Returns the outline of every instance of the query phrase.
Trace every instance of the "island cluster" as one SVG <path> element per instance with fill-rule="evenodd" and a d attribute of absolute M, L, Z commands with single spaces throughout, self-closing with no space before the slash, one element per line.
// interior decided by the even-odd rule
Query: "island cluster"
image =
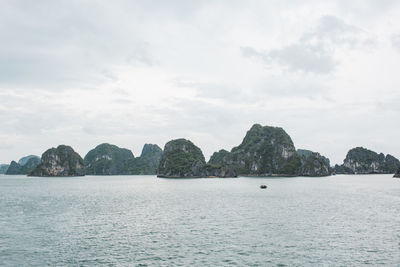
<path fill-rule="evenodd" d="M 43 153 L 41 157 L 32 155 L 21 158 L 18 162 L 13 161 L 9 164 L 0 164 L 0 173 L 9 175 L 18 174 L 25 174 L 31 176 L 73 176 L 96 175 L 154 175 L 167 178 L 195 178 L 218 177 L 223 178 L 243 176 L 300 176 L 319 177 L 340 174 L 395 174 L 394 177 L 400 177 L 400 163 L 398 159 L 391 155 L 380 154 L 362 147 L 351 148 L 345 158 L 342 165 L 331 166 L 328 158 L 323 156 L 319 153 L 303 149 L 296 149 L 290 136 L 281 127 L 262 126 L 256 123 L 247 132 L 241 144 L 228 151 L 223 149 L 213 154 L 207 163 L 201 149 L 190 141 L 183 138 L 172 140 L 165 144 L 164 151 L 157 144 L 145 144 L 139 157 L 135 157 L 130 150 L 106 143 L 100 144 L 88 152 L 84 158 L 74 151 L 72 147 L 64 145 L 49 149 Z"/>

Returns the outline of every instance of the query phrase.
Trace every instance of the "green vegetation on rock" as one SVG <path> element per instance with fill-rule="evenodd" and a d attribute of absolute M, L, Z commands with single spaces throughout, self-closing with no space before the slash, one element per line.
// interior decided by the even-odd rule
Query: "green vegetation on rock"
<path fill-rule="evenodd" d="M 229 166 L 237 171 L 239 175 L 252 176 L 275 176 L 279 175 L 288 176 L 297 176 L 301 165 L 300 158 L 289 135 L 281 128 L 277 127 L 263 126 L 255 123 L 247 133 L 240 145 L 232 149 L 230 153 L 226 151 L 221 151 L 213 155 L 210 161 L 214 164 L 218 164 L 222 166 Z"/>
<path fill-rule="evenodd" d="M 389 154 L 385 156 L 383 153 L 378 154 L 378 153 L 362 147 L 357 147 L 350 150 L 347 154 L 343 164 L 341 165 L 336 165 L 334 169 L 336 174 L 374 174 L 372 173 L 381 174 L 386 174 L 395 173 L 400 166 L 399 160 Z"/>
<path fill-rule="evenodd" d="M 324 176 L 329 176 L 331 173 L 330 163 L 329 159 L 323 156 L 316 152 L 314 152 L 307 150 L 302 149 L 298 149 L 297 152 L 300 157 L 301 163 L 301 165 L 299 171 L 299 175 L 302 176 L 309 176 L 313 177 Z"/>
<path fill-rule="evenodd" d="M 126 165 L 128 161 L 135 158 L 130 150 L 106 143 L 103 143 L 90 150 L 84 158 L 85 167 L 87 175 L 115 175 L 126 174 Z"/>
<path fill-rule="evenodd" d="M 126 164 L 125 171 L 127 174 L 134 175 L 153 175 L 157 174 L 158 167 L 163 153 L 162 149 L 158 145 L 154 144 L 145 144 L 142 150 L 141 156 L 140 157 L 128 160 Z"/>
<path fill-rule="evenodd" d="M 158 177 L 201 177 L 205 176 L 204 169 L 206 164 L 205 159 L 201 150 L 190 141 L 185 139 L 177 139 L 168 142 L 165 146 L 163 154 L 159 165 L 158 172 Z"/>
<path fill-rule="evenodd" d="M 28 175 L 33 176 L 81 176 L 85 175 L 85 171 L 84 164 L 83 160 L 80 155 L 73 150 L 70 146 L 61 145 L 56 148 L 52 148 L 43 153 L 40 164 Z"/>

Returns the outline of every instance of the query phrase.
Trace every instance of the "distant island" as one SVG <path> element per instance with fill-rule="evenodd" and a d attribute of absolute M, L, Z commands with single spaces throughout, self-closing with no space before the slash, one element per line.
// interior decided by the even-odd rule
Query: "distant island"
<path fill-rule="evenodd" d="M 43 153 L 40 163 L 33 171 L 29 173 L 29 176 L 43 176 L 47 177 L 56 176 L 85 176 L 85 170 L 83 160 L 80 155 L 73 150 L 71 146 L 61 145 L 56 148 L 52 148 Z"/>
<path fill-rule="evenodd" d="M 343 164 L 341 165 L 335 165 L 334 170 L 335 174 L 391 174 L 395 173 L 398 169 L 400 165 L 399 160 L 393 156 L 389 154 L 385 156 L 383 153 L 378 154 L 378 153 L 362 147 L 357 147 L 352 149 L 348 152 Z"/>
<path fill-rule="evenodd" d="M 275 176 L 297 176 L 320 177 L 336 174 L 391 174 L 395 173 L 395 177 L 400 177 L 400 161 L 392 155 L 379 154 L 363 147 L 358 147 L 350 149 L 341 165 L 330 166 L 330 160 L 319 153 L 303 149 L 296 149 L 290 136 L 280 127 L 263 126 L 255 123 L 247 132 L 241 144 L 228 151 L 223 149 L 213 153 L 207 163 L 200 148 L 189 140 L 183 138 L 172 140 L 166 143 L 163 150 L 157 144 L 144 144 L 140 157 L 135 157 L 131 150 L 106 143 L 100 144 L 88 152 L 83 159 L 71 146 L 61 145 L 56 148 L 51 148 L 44 152 L 41 158 L 34 155 L 25 156 L 18 161 L 0 165 L 0 174 L 26 174 L 30 176 L 72 176 L 95 175 L 154 175 L 167 178 L 183 178 L 218 177 L 223 178 L 243 176 L 256 176 L 260 177 Z"/>

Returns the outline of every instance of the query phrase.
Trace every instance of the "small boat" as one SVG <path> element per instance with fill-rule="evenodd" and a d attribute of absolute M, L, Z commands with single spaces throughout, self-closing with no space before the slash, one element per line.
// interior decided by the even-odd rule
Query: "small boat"
<path fill-rule="evenodd" d="M 260 185 L 261 190 L 262 189 L 266 189 L 268 187 L 265 185 Z"/>

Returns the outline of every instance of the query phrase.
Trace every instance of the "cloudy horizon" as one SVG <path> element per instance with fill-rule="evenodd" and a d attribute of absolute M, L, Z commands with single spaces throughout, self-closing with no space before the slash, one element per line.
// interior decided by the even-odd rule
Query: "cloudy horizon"
<path fill-rule="evenodd" d="M 296 147 L 316 151 L 329 158 L 332 164 L 341 163 L 349 149 L 360 146 L 400 158 L 400 143 L 396 142 L 400 130 L 397 121 L 400 110 L 400 77 L 397 72 L 400 66 L 400 2 L 391 0 L 377 1 L 227 1 L 97 1 L 5 1 L 0 2 L 0 118 L 2 125 L 0 132 L 0 163 L 8 163 L 30 154 L 41 155 L 46 149 L 62 144 L 70 145 L 83 157 L 98 144 L 106 142 L 130 149 L 138 157 L 145 143 L 154 143 L 163 148 L 165 143 L 173 139 L 186 138 L 201 148 L 207 160 L 216 151 L 239 145 L 250 127 L 255 123 L 283 128 L 291 137 Z"/>

